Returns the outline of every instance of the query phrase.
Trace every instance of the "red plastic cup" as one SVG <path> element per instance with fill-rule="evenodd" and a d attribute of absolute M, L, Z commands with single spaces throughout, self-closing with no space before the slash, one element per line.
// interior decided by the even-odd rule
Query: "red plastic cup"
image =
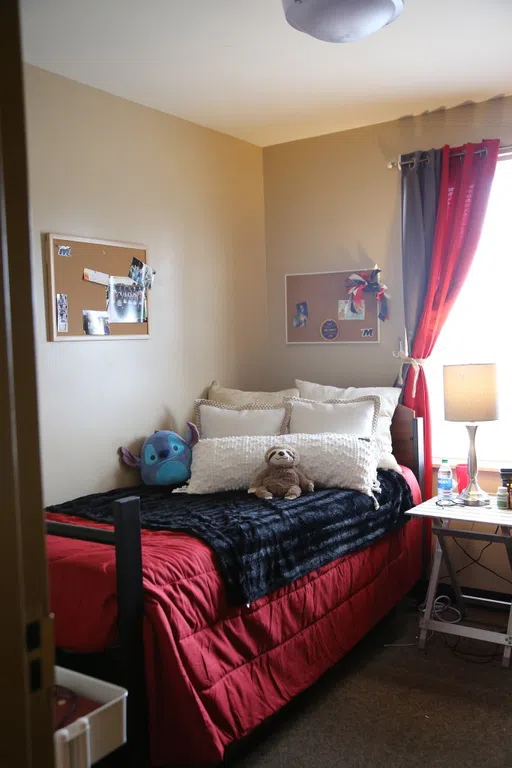
<path fill-rule="evenodd" d="M 458 492 L 459 493 L 463 492 L 469 484 L 468 464 L 456 464 L 456 476 L 457 480 Z"/>

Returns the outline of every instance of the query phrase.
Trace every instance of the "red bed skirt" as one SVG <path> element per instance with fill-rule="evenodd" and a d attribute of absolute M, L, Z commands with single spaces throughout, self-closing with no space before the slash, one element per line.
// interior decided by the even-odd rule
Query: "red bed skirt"
<path fill-rule="evenodd" d="M 362 551 L 340 558 L 247 607 L 235 608 L 227 605 L 223 586 L 212 552 L 204 542 L 179 533 L 142 531 L 145 596 L 145 655 L 150 717 L 151 756 L 153 765 L 220 762 L 228 744 L 245 736 L 321 676 L 330 667 L 341 658 L 408 592 L 420 576 L 422 563 L 422 519 L 415 519 Z M 50 575 L 51 606 L 54 613 L 57 646 L 77 652 L 102 651 L 116 640 L 115 554 L 112 547 L 51 536 L 47 540 Z M 421 500 L 419 489 L 411 472 L 405 470 L 417 504 Z M 49 519 L 86 524 L 83 519 L 49 513 Z"/>

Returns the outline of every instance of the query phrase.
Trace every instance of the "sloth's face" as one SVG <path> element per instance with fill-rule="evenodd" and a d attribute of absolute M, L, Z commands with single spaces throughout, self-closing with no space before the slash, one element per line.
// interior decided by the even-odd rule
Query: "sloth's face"
<path fill-rule="evenodd" d="M 268 459 L 268 463 L 274 466 L 281 467 L 293 466 L 296 462 L 296 458 L 293 451 L 283 447 L 276 447 L 269 452 Z"/>

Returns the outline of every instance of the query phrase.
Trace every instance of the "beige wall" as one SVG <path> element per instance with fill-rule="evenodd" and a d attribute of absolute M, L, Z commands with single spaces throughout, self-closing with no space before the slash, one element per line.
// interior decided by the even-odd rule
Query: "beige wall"
<path fill-rule="evenodd" d="M 194 400 L 215 377 L 227 385 L 258 388 L 266 383 L 261 363 L 266 337 L 266 307 L 262 151 L 254 146 L 32 67 L 26 67 L 26 91 L 34 266 L 37 285 L 35 300 L 43 476 L 46 503 L 58 502 L 83 494 L 135 481 L 136 475 L 118 467 L 116 452 L 121 443 L 136 447 L 153 429 L 175 427 L 182 432 Z M 147 244 L 150 261 L 157 273 L 152 298 L 152 338 L 148 340 L 53 343 L 47 342 L 41 246 L 41 232 L 54 232 Z"/>
<path fill-rule="evenodd" d="M 333 385 L 391 385 L 398 370 L 392 351 L 403 332 L 403 301 L 400 238 L 400 176 L 398 170 L 388 170 L 387 163 L 402 153 L 450 144 L 456 145 L 485 138 L 500 138 L 503 144 L 512 144 L 512 97 L 498 100 L 266 148 L 264 156 L 269 338 L 269 370 L 273 387 L 289 386 L 296 377 Z M 370 348 L 363 345 L 286 345 L 284 322 L 284 275 L 288 273 L 370 267 L 376 262 L 383 270 L 383 278 L 392 296 L 389 321 L 381 325 L 381 343 Z M 508 584 L 473 565 L 461 574 L 463 584 L 488 589 L 507 591 Z M 486 551 L 482 562 L 510 578 L 510 570 L 503 546 L 495 545 Z M 482 485 L 495 492 L 499 475 L 482 472 Z M 457 567 L 464 565 L 468 559 L 454 546 L 454 557 Z M 465 542 L 474 557 L 483 548 L 481 543 Z"/>
<path fill-rule="evenodd" d="M 251 388 L 289 386 L 296 376 L 333 384 L 391 384 L 397 369 L 391 353 L 403 326 L 399 216 L 399 174 L 386 168 L 387 160 L 409 150 L 498 136 L 505 143 L 512 143 L 512 98 L 264 149 L 267 261 L 265 265 L 262 151 L 258 148 L 29 66 L 26 70 L 27 123 L 33 224 L 39 392 L 45 502 L 49 503 L 135 481 L 136 475 L 117 465 L 116 450 L 123 443 L 135 448 L 152 429 L 173 427 L 182 432 L 193 401 L 214 377 L 229 385 Z M 47 341 L 40 233 L 49 231 L 148 244 L 152 265 L 158 271 L 152 299 L 153 336 L 150 340 L 55 344 Z M 288 347 L 284 344 L 284 273 L 371 266 L 377 260 L 392 294 L 390 321 L 382 326 L 382 343 L 367 350 L 363 345 Z M 472 567 L 466 571 L 463 584 L 505 590 L 505 583 Z M 508 563 L 496 545 L 485 554 L 484 562 L 507 575 Z M 497 479 L 490 475 L 482 479 L 493 490 Z M 267 344 L 266 290 L 270 331 Z"/>
<path fill-rule="evenodd" d="M 391 354 L 399 336 L 403 336 L 403 309 L 400 240 L 400 176 L 398 170 L 388 170 L 387 162 L 408 151 L 497 137 L 507 144 L 512 144 L 512 97 L 498 100 L 266 148 L 264 154 L 270 375 L 274 386 L 289 386 L 296 377 L 333 385 L 387 385 L 393 383 L 398 366 Z M 364 345 L 286 345 L 284 321 L 284 275 L 288 273 L 372 267 L 375 262 L 383 269 L 383 278 L 392 296 L 389 321 L 381 325 L 381 343 L 368 348 Z"/>

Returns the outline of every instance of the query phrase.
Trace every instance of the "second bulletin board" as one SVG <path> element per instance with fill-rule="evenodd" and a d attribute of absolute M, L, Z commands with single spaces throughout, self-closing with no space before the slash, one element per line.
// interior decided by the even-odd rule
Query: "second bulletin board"
<path fill-rule="evenodd" d="M 363 293 L 363 301 L 361 311 L 355 315 L 350 309 L 350 298 L 344 281 L 359 270 L 351 270 L 316 273 L 285 274 L 286 342 L 290 344 L 378 343 L 380 339 L 379 303 L 374 293 Z"/>

